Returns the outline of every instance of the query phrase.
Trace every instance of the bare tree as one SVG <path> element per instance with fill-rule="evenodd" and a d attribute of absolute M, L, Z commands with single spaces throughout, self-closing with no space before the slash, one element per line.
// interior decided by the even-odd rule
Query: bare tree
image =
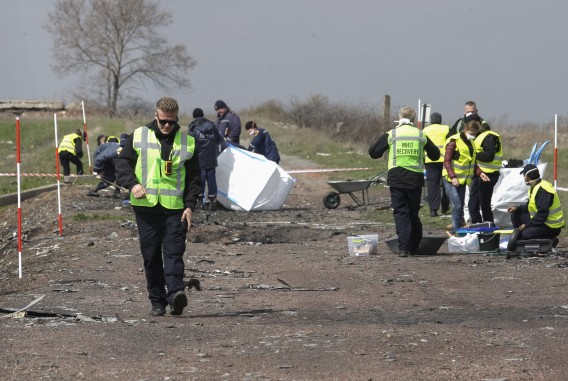
<path fill-rule="evenodd" d="M 120 101 L 138 85 L 143 87 L 145 82 L 149 81 L 163 89 L 190 88 L 188 73 L 196 64 L 195 60 L 187 54 L 185 46 L 179 45 L 169 46 L 166 39 L 157 34 L 157 29 L 171 24 L 172 18 L 170 13 L 160 10 L 157 4 L 149 0 L 56 0 L 55 10 L 49 14 L 49 23 L 43 27 L 54 37 L 54 61 L 53 70 L 62 77 L 71 73 L 84 73 L 87 85 L 105 101 L 110 116 L 115 115 Z"/>

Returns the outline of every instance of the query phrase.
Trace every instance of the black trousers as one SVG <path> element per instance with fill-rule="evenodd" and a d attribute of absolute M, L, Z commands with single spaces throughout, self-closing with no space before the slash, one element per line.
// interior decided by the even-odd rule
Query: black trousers
<path fill-rule="evenodd" d="M 183 281 L 184 273 L 184 266 L 183 257 L 186 246 L 185 242 L 187 230 L 187 222 L 181 222 L 182 213 L 169 215 L 142 213 L 135 209 L 136 220 L 138 227 L 141 252 L 144 260 L 144 266 L 149 299 L 154 307 L 165 306 L 171 302 L 171 297 L 175 292 L 184 290 L 185 286 Z"/>
<path fill-rule="evenodd" d="M 530 226 L 521 231 L 519 236 L 516 240 L 543 239 L 551 239 L 558 236 L 561 232 L 561 228 L 551 228 L 545 225 L 539 226 Z M 518 210 L 511 214 L 511 221 L 515 229 L 524 224 L 529 224 L 531 218 L 529 213 L 523 213 Z"/>
<path fill-rule="evenodd" d="M 63 176 L 69 176 L 71 172 L 70 169 L 70 162 L 76 165 L 77 175 L 83 175 L 83 165 L 80 159 L 76 156 L 67 151 L 60 151 L 59 154 L 59 158 L 61 165 L 63 168 Z"/>
<path fill-rule="evenodd" d="M 412 251 L 417 250 L 422 238 L 422 225 L 419 214 L 422 190 L 421 186 L 415 189 L 396 188 L 390 187 L 391 201 L 396 229 L 396 233 L 398 237 L 399 251 Z"/>
<path fill-rule="evenodd" d="M 98 191 L 108 187 L 111 185 L 107 182 L 114 183 L 116 182 L 116 176 L 115 169 L 114 165 L 105 163 L 103 166 L 101 173 L 101 178 L 105 180 L 106 180 L 106 182 L 102 180 L 101 180 L 94 190 L 98 192 Z M 119 193 L 119 188 L 116 188 L 118 191 L 115 191 L 115 193 Z"/>
<path fill-rule="evenodd" d="M 472 223 L 494 222 L 494 218 L 491 203 L 494 188 L 499 178 L 500 174 L 498 170 L 497 172 L 487 174 L 490 180 L 489 182 L 482 181 L 480 177 L 474 176 L 470 185 L 469 192 L 468 209 Z"/>
<path fill-rule="evenodd" d="M 441 206 L 444 211 L 449 211 L 450 201 L 445 192 L 444 188 L 441 184 L 443 167 L 443 163 L 425 163 L 426 176 L 427 194 L 430 211 L 437 211 Z"/>

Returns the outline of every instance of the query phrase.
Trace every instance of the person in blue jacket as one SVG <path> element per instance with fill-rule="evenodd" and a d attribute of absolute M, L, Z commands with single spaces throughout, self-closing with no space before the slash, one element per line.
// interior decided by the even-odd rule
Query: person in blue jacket
<path fill-rule="evenodd" d="M 201 171 L 202 190 L 197 199 L 203 201 L 202 208 L 207 210 L 207 203 L 211 210 L 216 209 L 217 184 L 216 181 L 216 168 L 218 164 L 217 159 L 219 147 L 224 141 L 224 139 L 213 122 L 205 118 L 202 108 L 195 108 L 193 111 L 193 120 L 188 127 L 188 133 L 195 138 L 196 144 L 196 149 L 198 154 Z M 207 184 L 207 202 L 205 202 L 205 188 Z"/>
<path fill-rule="evenodd" d="M 221 134 L 227 143 L 234 145 L 240 145 L 241 123 L 240 117 L 235 112 L 231 110 L 223 100 L 217 100 L 214 105 L 214 108 L 217 113 L 217 119 L 215 124 Z M 225 142 L 220 149 L 223 150 L 226 148 Z"/>
<path fill-rule="evenodd" d="M 245 125 L 245 129 L 249 135 L 253 136 L 253 139 L 248 148 L 248 150 L 257 153 L 266 157 L 267 159 L 279 164 L 280 160 L 280 156 L 275 142 L 270 136 L 270 135 L 266 129 L 258 127 L 254 121 L 248 121 Z"/>
<path fill-rule="evenodd" d="M 87 196 L 99 197 L 98 191 L 107 187 L 116 181 L 115 166 L 115 159 L 117 158 L 119 151 L 119 139 L 114 136 L 109 136 L 106 143 L 101 144 L 100 150 L 95 159 L 93 167 L 93 174 L 102 180 L 98 183 L 96 187 L 88 192 Z M 120 188 L 116 185 L 114 188 L 114 193 L 113 197 L 120 198 Z"/>

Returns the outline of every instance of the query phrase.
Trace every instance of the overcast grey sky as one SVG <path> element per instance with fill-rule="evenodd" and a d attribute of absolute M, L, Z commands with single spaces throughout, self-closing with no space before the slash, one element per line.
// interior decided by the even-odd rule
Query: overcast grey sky
<path fill-rule="evenodd" d="M 391 96 L 393 106 L 417 106 L 419 98 L 444 115 L 444 122 L 451 123 L 462 114 L 464 102 L 471 99 L 477 102 L 481 116 L 494 123 L 507 119 L 512 122 L 552 123 L 555 114 L 566 115 L 568 54 L 566 47 L 568 0 L 521 1 L 517 0 L 387 0 L 164 0 L 159 3 L 174 15 L 174 23 L 161 30 L 172 44 L 184 44 L 198 63 L 191 74 L 192 90 L 170 94 L 179 99 L 183 112 L 190 113 L 195 106 L 210 112 L 216 99 L 223 99 L 235 111 L 273 98 L 288 103 L 294 96 L 303 99 L 315 94 L 327 96 L 331 101 L 380 105 L 384 94 Z M 69 90 L 77 85 L 77 78 L 59 79 L 50 69 L 52 40 L 42 27 L 53 4 L 46 0 L 0 0 L 2 8 L 0 31 L 2 42 L 0 99 L 59 99 L 70 103 Z M 162 91 L 150 89 L 139 95 L 152 102 L 165 95 Z"/>

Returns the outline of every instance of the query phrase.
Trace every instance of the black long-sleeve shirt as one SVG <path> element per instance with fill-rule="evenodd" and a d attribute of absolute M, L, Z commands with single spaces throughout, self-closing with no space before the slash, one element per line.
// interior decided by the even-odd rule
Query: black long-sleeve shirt
<path fill-rule="evenodd" d="M 133 146 L 133 134 L 129 134 L 124 146 L 116 160 L 115 166 L 117 179 L 117 184 L 131 190 L 135 185 L 139 183 L 135 175 L 135 166 L 138 159 L 138 156 Z M 201 191 L 201 171 L 197 152 L 194 152 L 192 158 L 185 161 L 184 165 L 186 171 L 183 195 L 184 202 L 184 206 L 193 210 L 195 207 L 197 197 Z M 176 133 L 180 127 L 176 124 L 175 128 L 167 135 L 162 134 L 157 125 L 156 120 L 145 126 L 153 131 L 160 143 L 161 147 L 161 156 L 162 160 L 169 160 L 170 155 Z M 179 213 L 179 210 L 173 210 L 165 208 L 158 203 L 155 207 L 151 207 L 133 206 L 134 209 L 146 213 L 171 214 Z"/>

